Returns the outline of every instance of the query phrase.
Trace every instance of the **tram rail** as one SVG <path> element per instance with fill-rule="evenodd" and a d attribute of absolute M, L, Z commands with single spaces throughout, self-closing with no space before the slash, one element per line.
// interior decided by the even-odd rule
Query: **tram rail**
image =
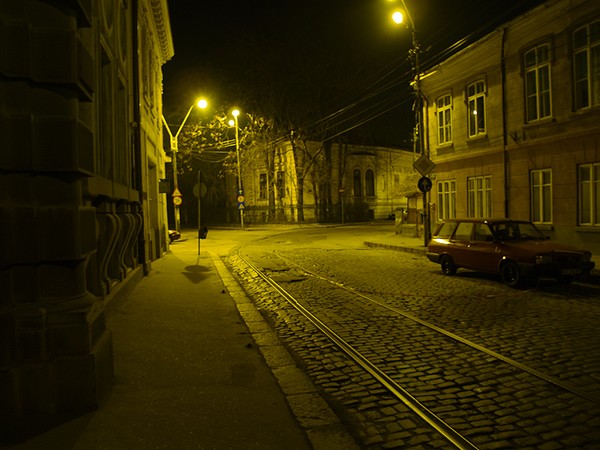
<path fill-rule="evenodd" d="M 399 400 L 456 448 L 465 449 L 486 448 L 485 444 L 481 447 L 456 427 L 418 399 L 418 395 L 412 394 L 408 388 L 393 378 L 379 363 L 375 362 L 355 345 L 321 318 L 318 313 L 304 305 L 304 301 L 284 287 L 246 257 L 238 253 L 240 260 L 284 299 L 290 305 L 311 323 L 343 352 Z M 595 396 L 569 383 L 544 373 L 469 340 L 427 321 L 421 319 L 410 313 L 386 304 L 359 291 L 322 276 L 284 258 L 287 265 L 293 266 L 307 276 L 328 284 L 347 293 L 399 317 L 412 321 L 434 332 L 482 354 L 488 362 L 493 359 L 512 367 L 512 371 L 524 372 L 547 384 L 552 386 L 552 395 L 564 396 L 557 391 L 564 391 L 578 398 L 580 402 L 596 411 L 600 411 L 597 407 L 600 402 Z M 588 443 L 593 442 L 595 437 L 580 440 L 582 447 L 574 446 L 574 448 L 587 448 Z M 571 398 L 563 400 L 568 403 L 572 401 Z"/>

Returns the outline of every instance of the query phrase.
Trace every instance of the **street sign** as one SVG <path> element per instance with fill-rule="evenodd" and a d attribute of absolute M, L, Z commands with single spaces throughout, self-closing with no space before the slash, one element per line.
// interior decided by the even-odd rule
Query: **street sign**
<path fill-rule="evenodd" d="M 245 198 L 243 189 L 238 189 L 237 194 L 238 209 L 241 210 L 245 209 Z"/>
<path fill-rule="evenodd" d="M 207 189 L 206 185 L 203 183 L 196 183 L 193 188 L 193 195 L 198 198 L 199 196 L 203 197 L 206 195 Z"/>
<path fill-rule="evenodd" d="M 413 166 L 422 176 L 426 176 L 434 169 L 436 165 L 430 158 L 424 154 L 414 162 Z"/>
<path fill-rule="evenodd" d="M 173 204 L 176 206 L 180 206 L 182 203 L 182 195 L 178 188 L 175 188 L 175 189 L 172 195 L 173 200 Z"/>
<path fill-rule="evenodd" d="M 432 183 L 431 179 L 425 176 L 424 176 L 419 179 L 418 183 L 418 187 L 420 191 L 424 193 L 430 191 L 432 187 Z"/>

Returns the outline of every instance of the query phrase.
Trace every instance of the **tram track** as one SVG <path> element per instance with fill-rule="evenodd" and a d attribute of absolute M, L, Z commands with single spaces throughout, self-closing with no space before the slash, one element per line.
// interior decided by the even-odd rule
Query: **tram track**
<path fill-rule="evenodd" d="M 391 306 L 362 293 L 351 287 L 346 286 L 334 280 L 324 277 L 305 268 L 279 255 L 281 259 L 285 260 L 287 264 L 292 265 L 299 269 L 303 272 L 349 292 L 361 298 L 378 306 L 407 318 L 441 334 L 456 341 L 466 345 L 485 354 L 502 361 L 518 369 L 529 373 L 539 378 L 564 390 L 572 393 L 587 401 L 600 405 L 600 398 L 582 390 L 570 383 L 560 380 L 553 376 L 544 373 L 538 370 L 476 343 L 459 335 L 418 317 L 413 314 Z M 268 278 L 263 273 L 261 276 Z M 266 282 L 272 282 L 269 278 Z M 259 269 L 253 266 L 254 270 Z"/>
<path fill-rule="evenodd" d="M 420 381 L 407 382 L 397 376 L 397 371 L 382 367 L 381 361 L 386 357 L 375 357 L 364 350 L 364 344 L 357 345 L 356 336 L 350 338 L 338 324 L 332 326 L 322 319 L 326 314 L 313 304 L 301 298 L 276 282 L 261 268 L 252 263 L 248 258 L 239 255 L 242 262 L 264 282 L 277 292 L 290 305 L 311 323 L 343 352 L 412 411 L 439 433 L 455 448 L 485 448 L 489 440 L 481 437 L 481 430 L 494 430 L 492 425 L 481 425 L 493 422 L 494 412 L 488 404 L 486 412 L 475 414 L 474 427 L 456 418 L 464 413 L 448 405 L 448 401 L 430 401 L 429 388 L 421 387 L 428 395 L 410 393 Z M 483 355 L 478 357 L 471 355 L 465 358 L 470 361 L 483 358 L 487 366 L 502 364 L 511 367 L 500 370 L 498 375 L 501 380 L 515 380 L 514 397 L 532 398 L 533 403 L 543 404 L 553 397 L 569 406 L 569 414 L 580 415 L 592 405 L 591 410 L 597 412 L 598 399 L 568 384 L 468 340 L 406 312 L 389 306 L 354 289 L 295 265 L 298 270 L 317 281 L 330 285 L 336 292 L 325 295 L 328 300 L 339 295 L 340 290 L 371 304 L 382 311 L 411 321 L 429 330 Z M 521 431 L 507 425 L 512 422 L 507 415 L 500 415 L 500 421 L 505 424 L 494 431 L 498 436 L 491 439 L 497 443 L 505 439 L 521 443 L 536 442 L 535 431 Z M 551 423 L 546 426 L 539 422 L 534 428 L 550 436 L 554 427 L 561 422 L 560 417 L 548 418 Z M 573 448 L 585 448 L 599 436 L 592 435 L 570 441 Z M 470 391 L 490 392 L 490 388 L 484 384 L 476 388 L 476 381 L 470 381 Z M 540 381 L 521 380 L 513 373 L 526 373 Z M 519 395 L 518 386 L 526 390 L 531 388 L 536 394 Z M 525 411 L 519 420 L 524 423 L 535 412 Z M 484 404 L 490 400 L 483 394 L 477 403 Z M 567 443 L 570 437 L 566 432 L 562 439 Z M 505 408 L 509 413 L 515 410 L 514 406 Z M 542 407 L 536 407 L 539 414 L 543 414 Z M 435 339 L 431 337 L 425 337 L 426 342 Z M 447 392 L 439 397 L 451 397 Z M 443 411 L 444 417 L 440 417 L 439 411 Z M 286 265 L 292 265 L 291 261 L 286 261 Z M 508 401 L 509 395 L 502 394 Z M 472 432 L 479 427 L 480 432 Z M 490 374 L 481 377 L 486 379 Z M 471 440 L 468 435 L 475 436 Z"/>

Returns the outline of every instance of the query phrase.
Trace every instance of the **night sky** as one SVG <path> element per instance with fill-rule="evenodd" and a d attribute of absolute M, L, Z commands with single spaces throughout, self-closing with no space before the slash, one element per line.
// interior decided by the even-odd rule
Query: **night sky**
<path fill-rule="evenodd" d="M 164 66 L 164 113 L 168 120 L 180 121 L 197 96 L 206 96 L 214 109 L 238 106 L 243 110 L 267 115 L 282 103 L 306 128 L 324 118 L 336 121 L 339 130 L 368 129 L 367 134 L 376 136 L 374 144 L 407 145 L 412 117 L 411 65 L 408 54 L 411 44 L 411 33 L 407 28 L 394 24 L 389 18 L 395 2 L 387 0 L 273 0 L 190 2 L 186 0 L 168 0 L 175 51 L 175 57 Z M 464 38 L 472 41 L 523 11 L 543 2 L 538 0 L 406 0 L 417 30 L 417 37 L 421 45 L 422 67 L 426 68 L 446 56 L 449 46 Z"/>

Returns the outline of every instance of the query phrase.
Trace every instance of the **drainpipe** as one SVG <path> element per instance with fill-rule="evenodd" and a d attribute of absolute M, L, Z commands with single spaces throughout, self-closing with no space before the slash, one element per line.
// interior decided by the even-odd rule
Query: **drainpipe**
<path fill-rule="evenodd" d="M 508 169 L 509 157 L 507 147 L 508 143 L 507 126 L 507 106 L 506 91 L 507 91 L 505 46 L 506 42 L 507 29 L 506 27 L 502 29 L 501 46 L 501 72 L 502 104 L 502 114 L 503 154 L 504 187 L 504 217 L 509 218 L 509 167 Z"/>
<path fill-rule="evenodd" d="M 148 275 L 149 268 L 146 256 L 146 243 L 145 234 L 146 230 L 144 222 L 144 205 L 145 203 L 143 191 L 143 164 L 141 140 L 141 122 L 140 99 L 139 64 L 139 41 L 138 37 L 139 5 L 138 0 L 132 0 L 131 4 L 132 10 L 132 45 L 133 53 L 132 61 L 133 109 L 133 146 L 135 169 L 135 179 L 134 188 L 138 189 L 139 197 L 140 213 L 142 223 L 138 237 L 138 262 L 142 264 L 144 275 Z"/>

